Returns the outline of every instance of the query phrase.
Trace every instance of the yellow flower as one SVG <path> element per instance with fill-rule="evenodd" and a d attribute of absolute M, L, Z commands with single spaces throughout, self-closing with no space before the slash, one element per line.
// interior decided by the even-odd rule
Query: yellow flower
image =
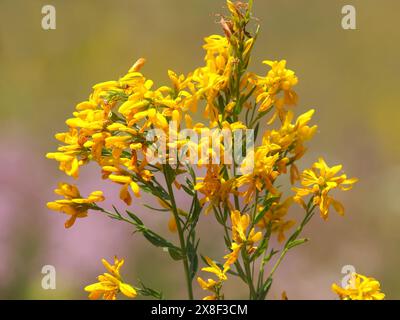
<path fill-rule="evenodd" d="M 47 153 L 46 156 L 49 159 L 53 159 L 59 162 L 59 169 L 64 172 L 68 175 L 74 178 L 78 178 L 79 172 L 79 167 L 84 164 L 87 160 L 88 154 L 84 149 L 84 143 L 86 142 L 87 138 L 84 133 L 79 133 L 77 129 L 71 128 L 69 132 L 56 134 L 55 137 L 58 140 L 66 144 L 66 145 L 58 147 L 58 152 L 51 153 Z"/>
<path fill-rule="evenodd" d="M 218 278 L 219 280 L 223 281 L 227 280 L 226 273 L 227 269 L 222 269 L 212 260 L 208 257 L 206 257 L 207 264 L 210 266 L 202 268 L 202 272 L 203 271 L 215 274 Z"/>
<path fill-rule="evenodd" d="M 224 74 L 220 75 L 212 71 L 207 67 L 196 69 L 194 73 L 192 78 L 197 88 L 197 95 L 206 101 L 206 105 L 204 111 L 204 116 L 212 121 L 217 121 L 219 116 L 219 112 L 217 106 L 215 105 L 215 101 L 218 96 L 223 89 L 227 86 L 232 62 L 230 60 Z"/>
<path fill-rule="evenodd" d="M 266 189 L 273 194 L 277 193 L 277 190 L 272 186 L 279 173 L 276 169 L 276 165 L 278 161 L 279 157 L 278 153 L 271 155 L 275 150 L 279 150 L 279 146 L 273 144 L 265 143 L 254 150 L 249 152 L 247 156 L 244 160 L 241 166 L 243 172 L 247 172 L 249 168 L 253 165 L 252 171 L 241 176 L 236 179 L 236 186 L 239 188 L 245 185 L 246 189 L 242 194 L 245 200 L 245 203 L 249 203 L 257 190 L 260 191 Z"/>
<path fill-rule="evenodd" d="M 310 122 L 315 110 L 312 109 L 299 116 L 293 125 L 292 122 L 294 116 L 292 112 L 288 111 L 283 122 L 281 127 L 277 130 L 269 130 L 264 133 L 263 140 L 263 144 L 271 144 L 279 146 L 276 151 L 282 152 L 286 152 L 292 155 L 289 159 L 291 163 L 295 160 L 300 159 L 304 154 L 306 150 L 304 146 L 304 142 L 312 138 L 317 129 L 316 125 L 311 127 L 307 125 Z"/>
<path fill-rule="evenodd" d="M 371 277 L 367 277 L 356 273 L 354 273 L 350 279 L 347 286 L 343 288 L 335 284 L 332 285 L 332 290 L 339 296 L 341 300 L 382 300 L 385 298 L 385 294 L 381 292 L 380 285 L 379 281 Z"/>
<path fill-rule="evenodd" d="M 134 287 L 128 284 L 123 282 L 120 273 L 120 269 L 124 263 L 123 259 L 119 260 L 116 256 L 114 259 L 114 265 L 110 265 L 105 259 L 102 259 L 102 262 L 108 272 L 98 276 L 99 282 L 89 285 L 84 288 L 85 291 L 90 292 L 89 298 L 93 300 L 98 299 L 101 297 L 106 300 L 116 300 L 117 293 L 121 293 L 130 298 L 134 298 L 137 296 L 137 292 Z"/>
<path fill-rule="evenodd" d="M 231 250 L 233 250 L 228 254 L 224 256 L 224 260 L 225 258 L 226 260 L 224 264 L 224 268 L 228 268 L 238 260 L 241 248 L 242 248 L 242 244 L 238 244 L 234 242 L 233 242 L 231 246 Z"/>
<path fill-rule="evenodd" d="M 256 233 L 253 227 L 247 235 L 247 230 L 250 224 L 250 216 L 247 214 L 241 214 L 238 210 L 234 210 L 231 214 L 232 228 L 232 237 L 234 241 L 238 244 L 243 244 L 248 245 L 252 247 L 255 242 L 261 240 L 262 235 L 261 231 Z"/>
<path fill-rule="evenodd" d="M 211 291 L 214 294 L 210 295 L 209 295 L 203 298 L 203 300 L 218 300 L 219 298 L 219 293 L 217 293 L 220 289 L 220 283 L 212 279 L 207 279 L 207 281 L 204 280 L 200 277 L 198 277 L 197 280 L 200 286 L 203 290 Z"/>
<path fill-rule="evenodd" d="M 78 159 L 74 156 L 59 152 L 54 152 L 56 153 L 47 153 L 46 156 L 49 159 L 53 159 L 59 162 L 59 169 L 64 172 L 68 175 L 74 177 L 74 178 L 78 178 L 79 172 L 79 163 Z"/>
<path fill-rule="evenodd" d="M 122 185 L 122 187 L 120 191 L 120 199 L 124 201 L 128 206 L 132 203 L 132 199 L 129 192 L 129 185 L 136 197 L 140 197 L 140 189 L 137 183 L 133 181 L 131 177 L 126 175 L 122 175 L 110 174 L 109 177 L 110 180 L 117 183 Z M 105 169 L 103 166 L 103 170 Z"/>
<path fill-rule="evenodd" d="M 59 211 L 71 216 L 65 223 L 65 228 L 70 228 L 75 222 L 77 218 L 82 218 L 87 216 L 87 212 L 91 207 L 93 203 L 104 201 L 104 197 L 102 191 L 95 191 L 90 194 L 87 198 L 82 198 L 77 187 L 66 183 L 60 183 L 58 189 L 55 189 L 55 193 L 65 197 L 65 199 L 47 203 L 48 208 L 55 211 Z"/>
<path fill-rule="evenodd" d="M 216 287 L 214 286 L 218 283 L 216 281 L 212 279 L 208 279 L 207 282 L 202 279 L 203 278 L 198 277 L 197 279 L 199 283 L 199 284 L 203 290 L 212 290 Z"/>
<path fill-rule="evenodd" d="M 129 148 L 130 144 L 131 137 L 129 136 L 110 136 L 105 139 L 105 147 L 111 149 L 113 158 L 117 160 L 121 157 L 121 155 L 124 150 Z"/>
<path fill-rule="evenodd" d="M 250 254 L 257 248 L 252 245 L 262 239 L 262 232 L 256 232 L 253 227 L 247 235 L 247 230 L 249 226 L 250 222 L 250 216 L 246 214 L 241 215 L 237 209 L 231 212 L 232 233 L 232 237 L 231 252 L 223 257 L 226 259 L 224 265 L 224 269 L 229 269 L 231 264 L 232 265 L 238 260 L 241 249 L 245 246 Z"/>
<path fill-rule="evenodd" d="M 111 136 L 111 134 L 107 132 L 97 132 L 99 133 L 94 133 L 91 137 L 92 139 L 88 141 L 84 144 L 84 147 L 89 148 L 91 148 L 91 153 L 94 160 L 99 161 L 101 160 L 103 148 L 104 148 L 105 142 L 106 139 Z"/>
<path fill-rule="evenodd" d="M 207 63 L 207 67 L 214 72 L 222 75 L 224 71 L 229 58 L 229 53 L 228 51 L 229 47 L 229 43 L 227 38 L 219 35 L 212 35 L 205 38 L 205 44 L 203 47 L 207 53 L 205 59 Z"/>
<path fill-rule="evenodd" d="M 295 222 L 294 220 L 286 220 L 285 218 L 290 207 L 293 202 L 293 198 L 290 197 L 280 203 L 278 202 L 274 202 L 269 209 L 265 213 L 263 217 L 257 225 L 264 228 L 271 222 L 271 228 L 272 232 L 277 233 L 279 242 L 283 242 L 285 239 L 285 231 L 289 230 L 294 226 Z M 260 207 L 259 210 L 263 210 L 263 207 Z"/>
<path fill-rule="evenodd" d="M 219 300 L 223 298 L 223 296 L 221 293 L 222 283 L 227 280 L 226 272 L 229 270 L 229 267 L 225 267 L 222 269 L 212 260 L 208 257 L 205 257 L 208 267 L 202 268 L 202 272 L 203 271 L 215 274 L 219 279 L 216 281 L 212 279 L 204 280 L 200 277 L 197 278 L 198 283 L 203 290 L 211 291 L 212 295 L 207 296 L 202 299 L 205 300 Z"/>
<path fill-rule="evenodd" d="M 159 112 L 154 108 L 150 108 L 150 109 L 136 113 L 129 122 L 127 125 L 132 126 L 136 124 L 142 120 L 146 120 L 142 126 L 140 131 L 142 132 L 147 128 L 148 128 L 152 125 L 159 129 L 166 130 L 168 129 L 168 123 L 166 118 Z"/>
<path fill-rule="evenodd" d="M 337 165 L 332 167 L 328 167 L 325 161 L 321 158 L 317 161 L 311 169 L 304 170 L 301 176 L 301 183 L 304 188 L 292 188 L 296 193 L 294 200 L 305 207 L 305 203 L 302 198 L 311 194 L 314 196 L 313 201 L 314 205 L 318 205 L 323 219 L 327 220 L 329 213 L 329 209 L 331 204 L 340 215 L 344 215 L 344 206 L 327 194 L 333 189 L 350 190 L 353 184 L 357 182 L 357 178 L 347 179 L 347 175 L 343 174 L 338 176 L 335 175 L 342 169 L 342 165 Z"/>
<path fill-rule="evenodd" d="M 298 83 L 298 79 L 293 71 L 289 69 L 286 69 L 286 60 L 276 61 L 271 61 L 267 60 L 262 63 L 269 65 L 271 68 L 265 77 L 259 77 L 257 81 L 257 85 L 259 89 L 257 92 L 256 102 L 260 103 L 259 112 L 263 112 L 267 110 L 272 106 L 275 105 L 276 111 L 269 122 L 271 124 L 278 115 L 283 122 L 286 112 L 284 109 L 284 105 L 292 105 L 297 103 L 297 95 L 291 88 Z M 279 99 L 277 95 L 283 90 L 283 97 Z"/>
<path fill-rule="evenodd" d="M 221 202 L 226 203 L 230 208 L 231 206 L 229 199 L 230 194 L 234 194 L 235 192 L 233 187 L 234 180 L 225 180 L 222 176 L 220 172 L 220 165 L 209 165 L 206 173 L 205 177 L 198 177 L 197 179 L 198 181 L 195 186 L 194 189 L 205 195 L 205 198 L 201 199 L 201 203 L 210 202 L 210 206 L 206 210 L 206 214 L 214 206 L 218 206 Z"/>
<path fill-rule="evenodd" d="M 233 241 L 231 247 L 231 252 L 224 257 L 226 260 L 223 266 L 223 269 L 218 266 L 214 261 L 207 257 L 205 258 L 208 265 L 208 267 L 201 268 L 202 270 L 214 274 L 218 277 L 218 281 L 210 279 L 206 282 L 200 277 L 197 279 L 201 287 L 205 290 L 210 290 L 213 294 L 204 298 L 206 300 L 217 300 L 223 297 L 220 292 L 223 282 L 227 280 L 226 274 L 230 268 L 230 266 L 236 262 L 239 256 L 241 250 L 245 245 L 249 253 L 253 252 L 256 248 L 252 246 L 256 242 L 262 239 L 262 232 L 255 232 L 254 227 L 249 232 L 247 231 L 250 224 L 250 216 L 246 214 L 241 215 L 237 209 L 231 212 L 232 232 L 232 237 Z"/>

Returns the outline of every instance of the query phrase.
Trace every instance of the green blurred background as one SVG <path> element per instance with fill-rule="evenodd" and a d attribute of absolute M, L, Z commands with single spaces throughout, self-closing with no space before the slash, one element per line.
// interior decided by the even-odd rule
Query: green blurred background
<path fill-rule="evenodd" d="M 54 199 L 52 191 L 59 180 L 72 182 L 59 173 L 55 162 L 45 159 L 44 154 L 58 146 L 52 135 L 65 129 L 64 121 L 70 115 L 76 103 L 86 99 L 94 83 L 119 78 L 139 56 L 148 59 L 142 72 L 160 85 L 168 83 L 167 68 L 185 74 L 203 63 L 202 43 L 205 36 L 220 32 L 215 14 L 223 11 L 224 0 L 157 0 L 75 1 L 0 0 L 0 11 L 0 298 L 36 299 L 85 298 L 84 286 L 95 281 L 96 274 L 102 272 L 101 257 L 111 259 L 114 254 L 126 257 L 125 278 L 131 282 L 141 279 L 147 284 L 162 289 L 168 298 L 185 298 L 181 264 L 169 261 L 168 256 L 146 243 L 127 226 L 92 213 L 88 219 L 82 219 L 70 230 L 63 229 L 64 216 L 47 210 L 44 203 Z M 300 99 L 296 114 L 314 107 L 317 111 L 314 121 L 320 128 L 302 163 L 302 169 L 322 154 L 330 164 L 343 163 L 346 173 L 360 179 L 354 190 L 340 195 L 347 210 L 344 219 L 332 213 L 328 223 L 316 218 L 305 231 L 312 241 L 290 253 L 278 273 L 269 298 L 278 298 L 285 289 L 290 299 L 334 299 L 334 294 L 329 290 L 332 282 L 340 283 L 342 265 L 353 265 L 358 272 L 378 278 L 388 298 L 400 299 L 399 255 L 400 198 L 398 194 L 400 182 L 399 85 L 400 56 L 399 23 L 400 2 L 396 0 L 329 0 L 255 0 L 254 12 L 261 26 L 261 32 L 252 59 L 251 70 L 265 75 L 266 69 L 260 62 L 266 59 L 288 59 L 288 67 L 295 70 L 301 81 L 297 87 Z M 104 185 L 100 178 L 98 169 L 88 166 L 78 183 L 85 193 Z M 57 29 L 46 31 L 41 28 L 41 7 L 47 4 L 54 5 L 57 11 Z M 41 268 L 46 264 L 55 265 L 57 273 L 57 290 L 43 290 L 41 286 Z M 357 11 L 357 30 L 343 30 L 341 26 L 341 9 L 346 4 L 353 4 Z M 204 237 L 200 251 L 216 257 L 223 256 L 221 239 Z M 167 218 L 136 208 L 150 225 L 167 234 Z M 227 298 L 246 298 L 246 291 L 238 283 L 227 284 Z M 109 184 L 103 188 L 108 198 L 117 200 L 118 189 Z M 212 225 L 212 215 L 203 218 L 202 225 Z M 144 196 L 139 202 L 152 201 Z M 197 298 L 204 294 L 197 290 Z"/>

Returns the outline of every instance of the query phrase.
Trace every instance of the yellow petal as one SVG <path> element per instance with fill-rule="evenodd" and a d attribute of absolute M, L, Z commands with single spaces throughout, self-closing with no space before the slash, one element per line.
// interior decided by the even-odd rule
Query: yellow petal
<path fill-rule="evenodd" d="M 117 175 L 111 174 L 110 176 L 109 174 L 109 179 L 113 181 L 114 182 L 120 183 L 127 184 L 131 183 L 132 180 L 131 177 L 127 176 Z"/>
<path fill-rule="evenodd" d="M 171 232 L 175 233 L 177 230 L 177 226 L 176 221 L 174 216 L 172 215 L 168 222 L 168 227 Z"/>
<path fill-rule="evenodd" d="M 119 287 L 121 292 L 122 293 L 126 296 L 130 298 L 135 298 L 137 296 L 137 292 L 136 291 L 133 287 L 128 284 L 124 283 L 121 282 Z"/>
<path fill-rule="evenodd" d="M 344 215 L 344 211 L 345 211 L 344 207 L 340 202 L 333 199 L 331 199 L 331 202 L 333 206 L 336 211 L 337 212 L 341 215 L 343 216 Z"/>

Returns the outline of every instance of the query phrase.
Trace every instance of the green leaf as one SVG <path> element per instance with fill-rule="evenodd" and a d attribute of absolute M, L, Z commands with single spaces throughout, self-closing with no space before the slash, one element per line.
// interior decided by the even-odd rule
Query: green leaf
<path fill-rule="evenodd" d="M 269 198 L 262 204 L 264 208 L 259 212 L 257 214 L 254 220 L 254 224 L 256 224 L 263 218 L 265 214 L 270 208 L 274 202 L 280 198 L 276 196 L 273 196 Z"/>
<path fill-rule="evenodd" d="M 241 112 L 242 108 L 242 104 L 240 98 L 239 101 L 236 101 L 233 111 L 233 112 L 235 115 L 239 115 Z"/>
<path fill-rule="evenodd" d="M 188 260 L 189 262 L 189 266 L 190 276 L 192 280 L 195 276 L 198 270 L 198 258 L 197 251 L 200 240 L 199 238 L 196 242 L 196 235 L 195 230 L 192 230 L 192 231 L 189 235 L 186 240 L 187 245 L 186 247 Z"/>
<path fill-rule="evenodd" d="M 254 130 L 254 139 L 257 139 L 258 134 L 260 125 L 260 123 L 257 123 L 257 124 Z"/>
<path fill-rule="evenodd" d="M 152 210 L 162 212 L 168 212 L 172 210 L 165 208 L 155 208 L 149 205 L 145 204 L 143 204 L 143 206 Z"/>
<path fill-rule="evenodd" d="M 145 227 L 143 223 L 136 215 L 131 212 L 127 210 L 126 212 L 129 216 L 134 221 L 137 231 L 143 234 L 146 239 L 152 244 L 157 247 L 167 248 L 170 255 L 174 260 L 179 260 L 183 259 L 183 255 L 181 249 L 175 246 L 171 243 L 153 231 Z"/>
<path fill-rule="evenodd" d="M 264 237 L 254 253 L 253 254 L 250 259 L 251 262 L 255 260 L 264 252 L 268 245 L 268 240 L 270 240 L 266 237 Z"/>
<path fill-rule="evenodd" d="M 120 217 L 121 217 L 121 215 L 117 208 L 113 205 L 112 206 L 116 214 Z"/>
<path fill-rule="evenodd" d="M 205 257 L 206 256 L 204 256 L 200 254 L 200 257 L 204 264 L 208 266 L 208 263 Z"/>
<path fill-rule="evenodd" d="M 264 300 L 272 284 L 273 280 L 272 278 L 268 278 L 261 289 L 260 295 L 260 299 Z"/>
<path fill-rule="evenodd" d="M 231 243 L 231 242 L 226 235 L 224 235 L 224 239 L 226 247 L 230 248 L 232 244 Z"/>
<path fill-rule="evenodd" d="M 173 260 L 178 261 L 184 259 L 184 256 L 179 248 L 175 247 L 170 247 L 169 246 L 168 251 L 170 255 Z"/>
<path fill-rule="evenodd" d="M 218 98 L 218 106 L 220 113 L 224 113 L 224 109 L 225 103 L 223 98 L 222 95 L 219 95 Z"/>
<path fill-rule="evenodd" d="M 163 299 L 163 293 L 160 291 L 152 289 L 146 286 L 139 280 L 141 287 L 142 288 L 135 288 L 141 296 L 150 296 L 156 299 L 161 300 Z"/>
<path fill-rule="evenodd" d="M 268 263 L 275 254 L 279 252 L 279 250 L 277 250 L 271 249 L 271 250 L 268 256 L 267 256 L 263 259 L 264 263 Z"/>
<path fill-rule="evenodd" d="M 196 252 L 194 252 L 192 256 L 189 256 L 190 266 L 190 275 L 191 279 L 195 279 L 194 278 L 198 270 L 198 256 Z"/>
<path fill-rule="evenodd" d="M 287 248 L 290 249 L 294 247 L 298 246 L 308 241 L 308 239 L 306 238 L 302 238 L 304 239 L 299 239 L 292 241 L 289 243 L 288 242 Z"/>
<path fill-rule="evenodd" d="M 139 218 L 133 213 L 127 210 L 126 211 L 126 212 L 131 219 L 135 222 L 135 224 L 144 226 L 143 225 L 143 224 L 142 220 L 139 219 L 141 218 Z"/>
<path fill-rule="evenodd" d="M 192 196 L 194 196 L 195 192 L 193 189 L 191 189 L 188 187 L 184 185 L 182 185 L 183 190 L 189 195 Z"/>

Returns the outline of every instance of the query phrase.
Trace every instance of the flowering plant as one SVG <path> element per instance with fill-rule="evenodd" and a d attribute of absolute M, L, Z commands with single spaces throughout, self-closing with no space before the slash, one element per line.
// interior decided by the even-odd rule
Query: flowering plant
<path fill-rule="evenodd" d="M 139 71 L 146 62 L 142 57 L 129 70 L 127 74 L 117 80 L 96 84 L 88 100 L 78 104 L 72 118 L 67 120 L 68 132 L 56 134 L 56 139 L 63 143 L 56 152 L 48 153 L 47 158 L 58 160 L 60 170 L 77 180 L 81 166 L 94 161 L 100 166 L 103 178 L 120 185 L 120 199 L 129 207 L 133 201 L 132 196 L 139 197 L 143 191 L 154 196 L 158 204 L 146 207 L 170 215 L 169 230 L 177 235 L 175 242 L 170 242 L 163 236 L 148 228 L 139 216 L 127 208 L 124 212 L 106 209 L 98 204 L 105 199 L 101 191 L 94 191 L 85 199 L 74 185 L 61 182 L 55 193 L 65 198 L 47 204 L 50 209 L 62 212 L 69 216 L 64 227 L 71 228 L 78 218 L 88 217 L 88 210 L 99 211 L 114 219 L 130 224 L 153 245 L 167 250 L 173 260 L 182 261 L 189 299 L 193 299 L 193 283 L 196 278 L 201 288 L 209 292 L 204 299 L 225 299 L 223 284 L 231 277 L 238 277 L 248 286 L 249 299 L 265 299 L 272 284 L 274 274 L 289 250 L 304 243 L 307 239 L 301 237 L 303 229 L 317 211 L 325 221 L 332 208 L 340 214 L 344 214 L 344 206 L 331 196 L 333 189 L 349 190 L 356 181 L 341 173 L 342 165 L 331 167 L 321 158 L 308 169 L 300 172 L 297 164 L 307 150 L 304 144 L 315 135 L 317 127 L 310 123 L 315 110 L 310 110 L 294 119 L 292 108 L 299 100 L 294 88 L 299 83 L 295 72 L 287 68 L 286 61 L 263 61 L 268 68 L 266 75 L 258 75 L 248 70 L 251 54 L 259 32 L 259 26 L 253 26 L 252 3 L 234 2 L 227 0 L 229 16 L 220 16 L 220 22 L 224 35 L 212 35 L 205 38 L 205 64 L 186 75 L 178 75 L 172 71 L 167 71 L 171 85 L 157 87 Z M 114 266 L 102 260 L 108 272 L 98 277 L 99 282 L 85 288 L 91 298 L 115 299 L 118 292 L 132 298 L 140 294 L 161 298 L 160 292 L 144 286 L 134 287 L 123 282 L 119 272 L 124 260 L 115 258 Z M 213 214 L 224 235 L 226 253 L 217 259 L 201 255 L 198 250 L 200 238 L 197 226 L 202 213 Z M 298 224 L 286 216 L 292 204 L 300 205 L 304 213 Z M 177 193 L 185 194 L 191 200 L 188 209 L 177 206 Z M 342 297 L 356 297 L 355 292 L 335 286 L 334 290 Z M 285 196 L 280 186 L 285 183 L 293 185 L 293 194 Z M 205 121 L 195 123 L 192 117 L 199 109 Z M 201 271 L 211 275 L 207 280 L 198 275 L 201 262 Z M 379 293 L 367 295 L 374 298 L 382 297 L 377 286 L 372 288 Z M 278 248 L 271 239 L 276 236 Z"/>

